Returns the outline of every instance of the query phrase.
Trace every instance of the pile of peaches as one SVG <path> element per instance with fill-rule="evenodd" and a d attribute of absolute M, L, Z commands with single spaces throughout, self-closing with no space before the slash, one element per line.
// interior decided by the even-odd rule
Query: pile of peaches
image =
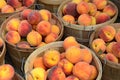
<path fill-rule="evenodd" d="M 39 47 L 51 42 L 55 41 L 59 36 L 61 29 L 60 31 L 60 26 L 62 25 L 58 25 L 54 18 L 52 13 L 49 11 L 45 9 L 37 10 L 28 9 L 24 9 L 20 14 L 20 15 L 17 16 L 19 17 L 12 17 L 7 23 L 6 21 L 5 32 L 6 32 L 5 35 L 5 40 L 11 44 L 16 45 L 18 46 L 16 47 L 22 48 Z"/>
<path fill-rule="evenodd" d="M 87 48 L 81 48 L 80 45 L 73 36 L 69 36 L 67 37 L 66 37 L 62 44 L 63 46 L 64 51 L 60 51 L 57 49 L 49 49 L 43 52 L 44 53 L 43 56 L 37 56 L 34 60 L 32 66 L 33 64 L 33 69 L 28 73 L 32 75 L 32 77 L 29 77 L 31 76 L 27 77 L 27 80 L 31 80 L 31 78 L 34 80 L 95 80 L 98 74 L 98 71 L 96 67 L 92 64 L 91 64 L 93 57 L 91 51 Z"/>
<path fill-rule="evenodd" d="M 0 0 L 0 12 L 3 13 L 13 13 L 13 12 L 22 10 L 28 7 L 29 7 L 35 3 L 35 0 Z"/>
<path fill-rule="evenodd" d="M 120 31 L 115 29 L 114 25 L 107 25 L 102 27 L 98 30 L 97 34 L 98 38 L 97 36 L 96 39 L 94 35 L 94 39 L 92 41 L 90 46 L 92 47 L 92 48 L 96 53 L 97 54 L 103 59 L 105 59 L 112 62 L 117 63 L 119 63 L 120 55 Z"/>
<path fill-rule="evenodd" d="M 94 25 L 98 24 L 103 23 L 109 20 L 114 16 L 115 16 L 117 11 L 115 6 L 112 4 L 107 1 L 109 0 L 72 0 L 70 1 L 63 6 L 62 11 L 63 16 L 62 17 L 63 20 L 72 24 L 77 24 L 85 26 Z"/>

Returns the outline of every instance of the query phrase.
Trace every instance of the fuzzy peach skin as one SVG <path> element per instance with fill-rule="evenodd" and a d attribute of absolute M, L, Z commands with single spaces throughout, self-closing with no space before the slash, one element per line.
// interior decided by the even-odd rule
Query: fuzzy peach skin
<path fill-rule="evenodd" d="M 97 9 L 96 5 L 92 3 L 88 3 L 90 9 L 89 14 L 92 16 L 94 16 L 97 11 Z"/>
<path fill-rule="evenodd" d="M 22 6 L 22 3 L 18 0 L 7 0 L 7 4 L 8 4 L 14 7 L 14 8 L 18 8 Z"/>
<path fill-rule="evenodd" d="M 31 47 L 29 43 L 26 41 L 20 41 L 22 42 L 18 42 L 16 45 L 17 47 L 22 48 L 30 48 Z"/>
<path fill-rule="evenodd" d="M 62 17 L 63 20 L 69 23 L 74 24 L 75 24 L 75 18 L 71 15 L 67 15 L 69 14 L 65 15 Z"/>
<path fill-rule="evenodd" d="M 96 18 L 93 16 L 91 16 L 92 22 L 91 20 L 91 25 L 96 25 Z"/>
<path fill-rule="evenodd" d="M 105 57 L 106 59 L 115 63 L 118 63 L 118 59 L 115 55 L 111 53 L 107 53 Z"/>
<path fill-rule="evenodd" d="M 72 0 L 72 2 L 77 4 L 81 2 L 83 0 Z"/>
<path fill-rule="evenodd" d="M 120 31 L 117 31 L 115 35 L 115 40 L 118 42 L 120 42 Z"/>
<path fill-rule="evenodd" d="M 21 13 L 22 20 L 23 19 L 27 19 L 28 15 L 32 12 L 32 9 L 24 9 Z"/>
<path fill-rule="evenodd" d="M 73 75 L 70 75 L 66 77 L 65 80 L 79 80 L 79 78 Z"/>
<path fill-rule="evenodd" d="M 0 4 L 1 2 L 0 9 L 6 5 L 7 5 L 7 2 L 5 0 L 1 0 Z"/>
<path fill-rule="evenodd" d="M 5 6 L 1 8 L 1 13 L 13 13 L 15 11 L 13 7 L 9 5 L 5 5 Z"/>
<path fill-rule="evenodd" d="M 27 8 L 28 7 L 32 6 L 35 2 L 35 0 L 22 0 L 23 2 L 23 6 L 24 4 Z"/>
<path fill-rule="evenodd" d="M 51 26 L 51 33 L 55 33 L 55 34 L 59 35 L 60 31 L 60 30 L 59 26 L 54 24 L 54 25 Z"/>
<path fill-rule="evenodd" d="M 113 43 L 112 52 L 116 57 L 120 58 L 120 42 L 116 42 L 114 45 Z"/>
<path fill-rule="evenodd" d="M 107 53 L 112 53 L 113 48 L 112 50 L 113 45 L 117 42 L 114 41 L 112 42 L 111 42 L 107 45 L 106 50 Z"/>
<path fill-rule="evenodd" d="M 97 38 L 93 40 L 91 44 L 92 49 L 97 53 L 100 51 L 105 52 L 106 48 L 106 45 L 103 39 L 99 38 Z"/>
<path fill-rule="evenodd" d="M 106 42 L 112 41 L 114 39 L 116 32 L 116 31 L 114 27 L 109 25 L 107 25 L 101 28 L 100 29 L 98 33 L 98 36 Z"/>
<path fill-rule="evenodd" d="M 27 40 L 31 46 L 37 46 L 41 43 L 42 39 L 41 33 L 40 35 L 37 31 L 32 31 L 30 32 L 29 32 L 27 36 Z"/>
<path fill-rule="evenodd" d="M 21 38 L 18 32 L 16 31 L 9 31 L 5 34 L 5 38 L 9 43 L 14 44 L 18 44 L 16 43 L 20 42 Z"/>

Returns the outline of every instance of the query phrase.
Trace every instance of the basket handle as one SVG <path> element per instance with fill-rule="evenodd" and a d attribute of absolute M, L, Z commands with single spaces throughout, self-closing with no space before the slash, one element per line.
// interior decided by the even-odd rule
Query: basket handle
<path fill-rule="evenodd" d="M 24 76 L 23 77 L 25 78 L 24 68 L 25 62 L 26 60 L 24 56 L 21 63 L 21 69 L 20 69 Z"/>

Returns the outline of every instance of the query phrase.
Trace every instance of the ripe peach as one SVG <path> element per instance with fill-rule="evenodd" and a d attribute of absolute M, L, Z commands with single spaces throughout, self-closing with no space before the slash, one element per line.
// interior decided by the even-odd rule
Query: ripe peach
<path fill-rule="evenodd" d="M 16 46 L 20 48 L 30 48 L 30 44 L 26 41 L 20 41 L 22 42 L 18 42 Z"/>
<path fill-rule="evenodd" d="M 74 24 L 75 24 L 75 18 L 71 15 L 67 15 L 69 14 L 65 15 L 62 17 L 63 20 L 69 23 Z"/>
<path fill-rule="evenodd" d="M 78 24 L 82 25 L 87 26 L 91 25 L 92 21 L 91 15 L 90 17 L 88 14 L 81 14 L 78 18 Z"/>
<path fill-rule="evenodd" d="M 50 43 L 56 41 L 56 40 L 58 37 L 58 35 L 54 33 L 51 33 L 47 35 L 44 40 L 46 44 L 47 43 Z"/>
<path fill-rule="evenodd" d="M 110 17 L 114 16 L 116 14 L 116 10 L 114 6 L 110 4 L 106 6 L 105 7 L 103 10 L 103 12 L 107 13 Z"/>
<path fill-rule="evenodd" d="M 99 38 L 97 38 L 93 40 L 91 44 L 92 47 L 95 52 L 97 52 L 97 53 L 102 51 L 102 54 L 106 49 L 106 45 L 103 39 Z"/>
<path fill-rule="evenodd" d="M 112 49 L 113 45 L 117 42 L 112 41 L 114 42 L 111 42 L 107 45 L 106 50 L 107 53 L 112 53 Z"/>
<path fill-rule="evenodd" d="M 79 78 L 73 75 L 68 75 L 70 76 L 67 76 L 65 80 L 79 80 Z"/>
<path fill-rule="evenodd" d="M 47 21 L 42 21 L 40 22 L 39 22 L 36 29 L 41 35 L 45 36 L 49 34 L 51 30 L 51 23 Z"/>
<path fill-rule="evenodd" d="M 13 13 L 15 11 L 13 7 L 9 5 L 5 5 L 3 8 L 2 6 L 1 13 Z"/>
<path fill-rule="evenodd" d="M 65 50 L 72 46 L 80 47 L 80 44 L 76 41 L 75 37 L 71 36 L 69 36 L 65 38 L 63 42 L 63 46 Z"/>
<path fill-rule="evenodd" d="M 21 38 L 18 32 L 16 31 L 8 31 L 5 36 L 5 38 L 9 43 L 14 44 L 18 44 L 16 43 L 20 42 Z"/>
<path fill-rule="evenodd" d="M 93 0 L 93 3 L 98 7 L 96 8 L 100 10 L 104 9 L 104 8 L 107 4 L 107 0 Z"/>
<path fill-rule="evenodd" d="M 31 10 L 33 11 L 29 13 L 27 17 L 28 22 L 33 25 L 36 24 L 37 24 L 42 20 L 42 16 L 40 14 L 37 10 Z"/>
<path fill-rule="evenodd" d="M 82 1 L 88 2 L 91 0 L 84 0 Z"/>
<path fill-rule="evenodd" d="M 46 53 L 43 55 L 43 61 L 44 65 L 48 68 L 52 68 L 50 67 L 57 65 L 60 60 L 60 52 L 54 49 L 52 49 L 44 52 Z"/>
<path fill-rule="evenodd" d="M 120 42 L 116 42 L 114 45 L 113 43 L 112 52 L 116 57 L 120 58 Z"/>
<path fill-rule="evenodd" d="M 37 47 L 40 47 L 46 45 L 46 43 L 45 42 L 41 42 Z"/>
<path fill-rule="evenodd" d="M 100 29 L 98 33 L 98 36 L 106 42 L 112 41 L 114 39 L 116 32 L 116 31 L 114 27 L 109 25 L 107 25 L 101 28 Z"/>
<path fill-rule="evenodd" d="M 32 6 L 35 2 L 35 0 L 23 0 L 23 5 L 24 5 L 28 7 Z"/>
<path fill-rule="evenodd" d="M 60 55 L 60 60 L 64 59 L 65 57 L 65 52 L 62 52 Z"/>
<path fill-rule="evenodd" d="M 0 40 L 0 49 L 3 45 L 3 41 L 1 37 Z"/>
<path fill-rule="evenodd" d="M 40 15 L 41 14 L 43 20 L 48 21 L 50 20 L 52 15 L 51 12 L 46 9 L 42 9 L 40 10 L 39 11 Z"/>
<path fill-rule="evenodd" d="M 91 15 L 92 22 L 91 20 L 91 25 L 96 25 L 96 18 L 92 16 Z"/>
<path fill-rule="evenodd" d="M 76 3 L 77 4 L 81 2 L 83 0 L 72 0 L 72 3 Z"/>
<path fill-rule="evenodd" d="M 71 62 L 66 59 L 63 59 L 58 62 L 58 66 L 62 68 L 63 72 L 67 75 L 70 75 L 72 73 L 73 65 Z"/>
<path fill-rule="evenodd" d="M 43 62 L 43 57 L 39 57 L 35 58 L 35 59 L 33 63 L 33 67 L 35 67 L 33 68 L 40 67 L 46 70 L 47 69 Z"/>
<path fill-rule="evenodd" d="M 0 9 L 6 5 L 7 5 L 7 2 L 5 0 L 1 0 L 0 4 L 1 2 L 0 7 Z"/>
<path fill-rule="evenodd" d="M 83 1 L 81 2 L 78 4 L 77 3 L 77 8 L 76 8 L 78 13 L 81 14 L 87 14 L 88 13 L 90 9 L 88 3 Z"/>
<path fill-rule="evenodd" d="M 99 13 L 103 13 L 101 11 L 97 11 L 94 16 L 96 18 L 101 14 Z"/>
<path fill-rule="evenodd" d="M 18 0 L 7 0 L 7 3 L 15 8 L 21 7 L 22 5 L 22 3 Z"/>
<path fill-rule="evenodd" d="M 82 53 L 81 49 L 79 47 L 73 46 L 71 47 L 70 47 L 65 51 L 65 55 L 66 59 L 70 61 L 70 62 L 74 64 L 80 61 L 82 57 L 83 54 Z"/>
<path fill-rule="evenodd" d="M 54 24 L 54 25 L 51 26 L 51 32 L 56 34 L 59 35 L 60 31 L 60 30 L 59 26 Z"/>
<path fill-rule="evenodd" d="M 120 31 L 119 31 L 117 32 L 116 32 L 115 36 L 115 40 L 118 42 L 120 42 Z"/>
<path fill-rule="evenodd" d="M 27 36 L 27 40 L 31 46 L 37 46 L 41 43 L 42 39 L 42 36 L 36 31 L 33 31 L 29 32 Z"/>
<path fill-rule="evenodd" d="M 28 33 L 32 31 L 32 27 L 30 23 L 29 25 L 29 22 L 26 20 L 22 20 L 20 23 L 19 27 L 18 28 L 18 32 L 22 37 L 26 37 L 28 34 Z"/>
<path fill-rule="evenodd" d="M 118 63 L 118 58 L 111 53 L 107 53 L 105 57 L 106 59 L 115 63 Z"/>
<path fill-rule="evenodd" d="M 88 3 L 90 9 L 89 13 L 91 16 L 95 15 L 96 11 L 97 13 L 97 8 L 95 4 L 91 3 Z"/>
<path fill-rule="evenodd" d="M 28 15 L 33 11 L 30 9 L 24 9 L 21 13 L 22 20 L 23 19 L 27 19 Z"/>
<path fill-rule="evenodd" d="M 12 30 L 17 31 L 18 31 L 18 28 L 20 24 L 20 19 L 18 18 L 13 18 L 7 22 L 6 29 L 8 31 Z"/>
<path fill-rule="evenodd" d="M 73 75 L 77 76 L 80 80 L 91 80 L 88 78 L 90 78 L 92 70 L 90 65 L 88 64 L 90 63 L 83 62 L 79 62 L 75 64 L 73 68 Z"/>

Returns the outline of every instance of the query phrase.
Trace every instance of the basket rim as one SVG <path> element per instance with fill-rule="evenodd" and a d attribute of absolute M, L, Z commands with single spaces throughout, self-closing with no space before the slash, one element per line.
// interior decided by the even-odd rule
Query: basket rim
<path fill-rule="evenodd" d="M 62 2 L 63 1 L 65 0 L 40 0 L 38 1 L 49 5 L 60 5 Z"/>

